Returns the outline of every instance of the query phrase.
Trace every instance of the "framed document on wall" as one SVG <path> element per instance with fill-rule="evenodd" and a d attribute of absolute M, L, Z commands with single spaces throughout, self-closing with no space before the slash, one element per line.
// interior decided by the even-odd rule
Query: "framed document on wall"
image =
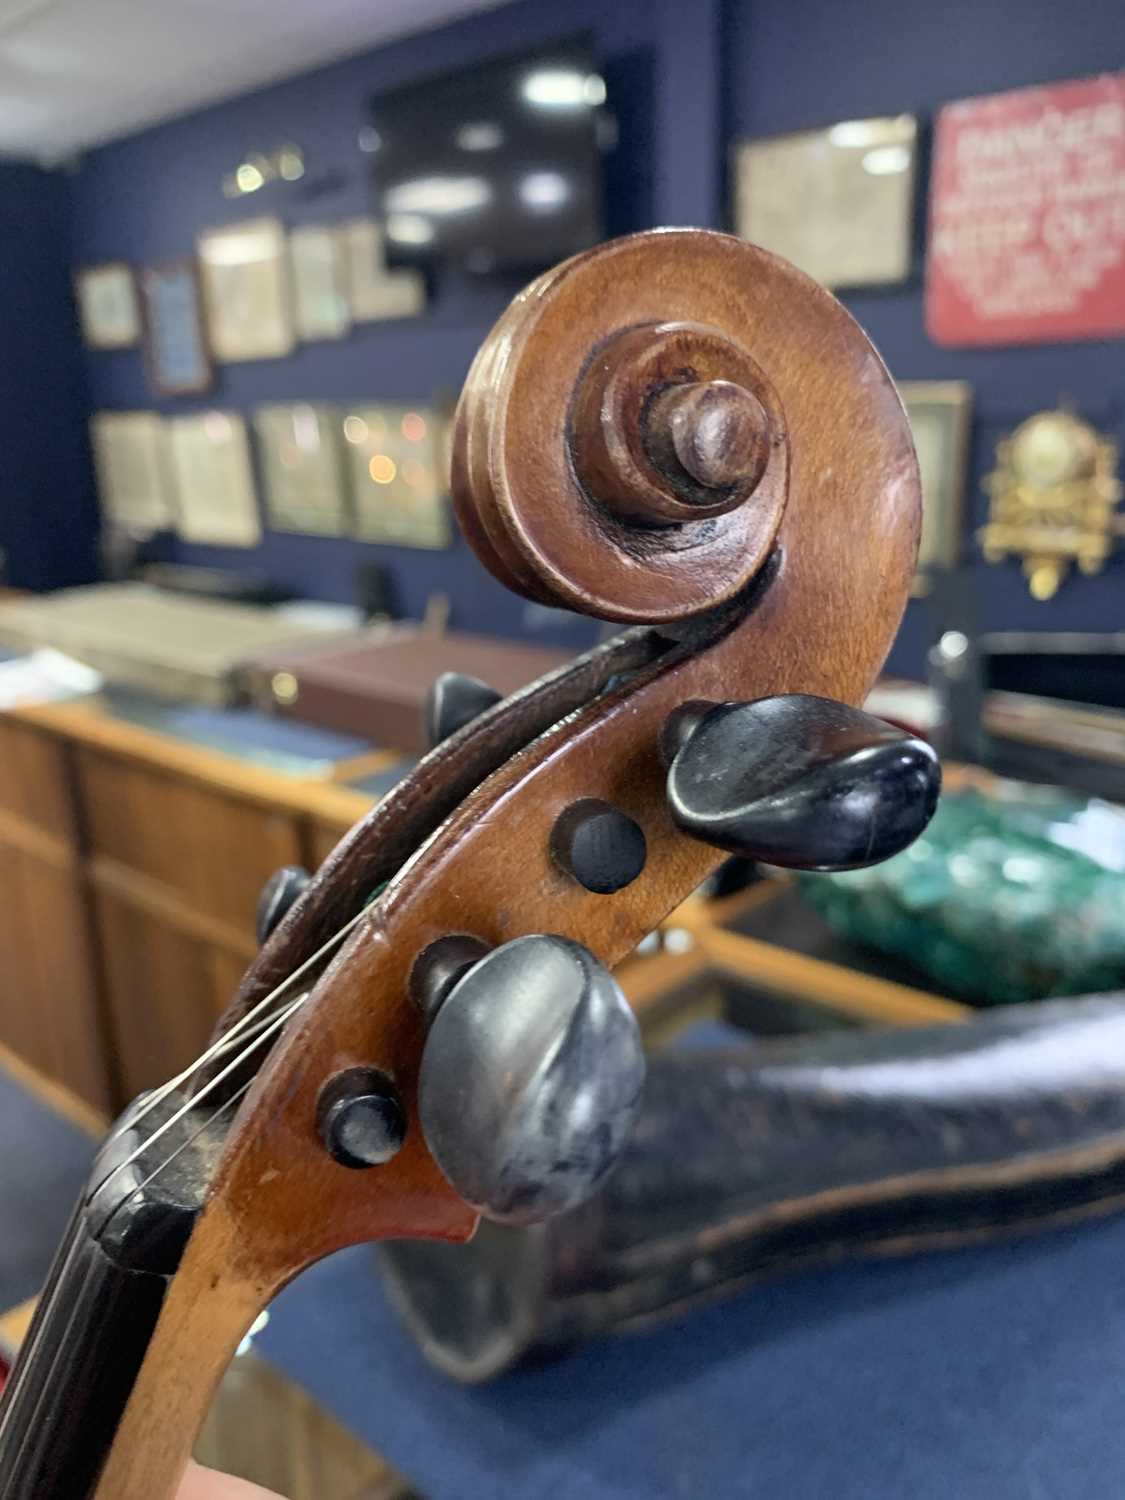
<path fill-rule="evenodd" d="M 735 233 L 788 259 L 828 288 L 853 287 L 901 282 L 909 275 L 912 263 L 917 124 L 914 117 L 907 115 L 841 122 L 828 128 L 739 143 L 733 151 Z"/>
<path fill-rule="evenodd" d="M 205 232 L 197 243 L 209 344 L 215 358 L 224 362 L 283 357 L 295 347 L 288 258 L 283 227 L 277 218 L 264 217 Z"/>
<path fill-rule="evenodd" d="M 192 258 L 186 257 L 143 269 L 140 275 L 144 312 L 145 348 L 150 379 L 157 392 L 166 395 L 197 394 L 208 390 L 213 382 L 213 369 L 202 319 L 196 264 Z"/>
<path fill-rule="evenodd" d="M 305 226 L 290 231 L 289 247 L 295 319 L 298 335 L 304 341 L 339 339 L 347 333 L 351 325 L 351 316 L 344 279 L 344 268 L 341 238 L 334 228 Z"/>
<path fill-rule="evenodd" d="M 264 502 L 269 525 L 276 530 L 325 535 L 345 535 L 348 518 L 344 493 L 339 414 L 329 406 L 300 403 L 290 405 L 270 404 L 258 408 L 254 420 L 264 484 Z"/>
<path fill-rule="evenodd" d="M 88 347 L 100 350 L 122 349 L 136 346 L 141 336 L 141 322 L 133 270 L 127 263 L 116 261 L 80 269 L 75 275 L 75 288 L 83 337 Z"/>
<path fill-rule="evenodd" d="M 342 420 L 351 478 L 355 515 L 355 535 L 361 539 L 422 548 L 446 548 L 451 542 L 451 531 L 442 418 L 430 408 L 397 404 L 353 406 Z"/>
<path fill-rule="evenodd" d="M 178 502 L 178 531 L 185 540 L 212 545 L 246 547 L 258 544 L 261 534 L 245 421 L 236 413 L 210 411 L 203 414 L 170 418 L 167 423 L 171 464 Z"/>
<path fill-rule="evenodd" d="M 340 225 L 338 231 L 342 246 L 351 316 L 355 322 L 379 321 L 416 316 L 425 311 L 426 287 L 424 274 L 411 268 L 388 269 L 385 263 L 383 236 L 377 221 L 372 218 L 359 218 Z"/>
<path fill-rule="evenodd" d="M 951 569 L 960 562 L 965 530 L 965 498 L 972 402 L 972 387 L 960 381 L 897 382 L 909 418 L 920 468 L 923 498 L 923 517 L 917 569 L 913 590 L 915 597 L 929 592 L 928 575 L 932 568 Z"/>
<path fill-rule="evenodd" d="M 145 411 L 98 412 L 91 418 L 90 429 L 100 503 L 103 514 L 112 524 L 130 532 L 148 535 L 174 523 L 174 504 L 169 472 L 165 425 L 158 413 Z"/>

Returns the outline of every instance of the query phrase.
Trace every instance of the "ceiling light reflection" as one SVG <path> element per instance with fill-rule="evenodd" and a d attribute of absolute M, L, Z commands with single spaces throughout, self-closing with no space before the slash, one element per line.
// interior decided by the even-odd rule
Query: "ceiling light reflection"
<path fill-rule="evenodd" d="M 265 179 L 259 168 L 248 162 L 243 162 L 237 169 L 235 176 L 237 186 L 241 193 L 247 194 L 260 189 L 264 184 Z"/>
<path fill-rule="evenodd" d="M 484 178 L 471 176 L 457 177 L 432 176 L 410 180 L 390 188 L 385 195 L 385 204 L 389 214 L 441 215 L 468 212 L 481 207 L 491 199 L 492 191 L 490 184 Z"/>
<path fill-rule="evenodd" d="M 872 175 L 892 175 L 908 170 L 911 160 L 911 153 L 905 145 L 892 145 L 874 148 L 866 152 L 861 160 L 864 171 Z"/>
<path fill-rule="evenodd" d="M 454 135 L 454 142 L 458 148 L 471 152 L 487 151 L 496 149 L 504 142 L 504 133 L 499 125 L 492 121 L 477 121 L 465 123 L 457 129 Z"/>
<path fill-rule="evenodd" d="M 525 175 L 520 181 L 517 190 L 522 201 L 530 208 L 541 210 L 548 210 L 556 208 L 568 201 L 572 195 L 570 184 L 563 174 L 552 171 L 536 171 Z"/>
<path fill-rule="evenodd" d="M 300 148 L 294 145 L 286 145 L 281 147 L 277 155 L 277 168 L 280 175 L 286 181 L 297 181 L 304 175 L 305 169 L 303 154 Z"/>
<path fill-rule="evenodd" d="M 420 245 L 430 243 L 434 238 L 434 228 L 428 220 L 419 214 L 398 213 L 389 215 L 385 225 L 385 231 L 388 238 L 402 244 Z"/>
<path fill-rule="evenodd" d="M 606 95 L 604 80 L 598 74 L 586 74 L 571 68 L 542 68 L 527 74 L 521 86 L 521 93 L 526 102 L 537 108 L 552 109 L 568 109 L 597 106 L 604 103 Z"/>
<path fill-rule="evenodd" d="M 320 440 L 319 425 L 316 413 L 311 405 L 299 404 L 294 407 L 292 413 L 292 421 L 294 436 L 297 446 L 303 452 L 309 454 L 318 452 L 320 448 Z"/>

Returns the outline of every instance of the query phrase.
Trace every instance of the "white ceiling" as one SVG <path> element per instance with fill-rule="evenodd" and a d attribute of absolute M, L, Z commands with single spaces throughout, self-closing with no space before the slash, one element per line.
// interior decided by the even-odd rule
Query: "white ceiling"
<path fill-rule="evenodd" d="M 498 4 L 501 0 L 0 0 L 0 154 L 55 163 L 91 146 L 407 34 L 430 29 L 457 16 Z"/>

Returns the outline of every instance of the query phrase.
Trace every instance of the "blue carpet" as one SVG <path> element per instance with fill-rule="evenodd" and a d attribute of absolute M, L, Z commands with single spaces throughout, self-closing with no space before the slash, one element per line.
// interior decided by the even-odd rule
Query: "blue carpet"
<path fill-rule="evenodd" d="M 489 1387 L 462 1389 L 430 1370 L 401 1328 L 382 1292 L 370 1249 L 351 1250 L 312 1269 L 283 1294 L 256 1346 L 409 1478 L 429 1499 L 551 1496 L 551 1500 L 651 1500 L 733 1496 L 815 1500 L 1107 1500 L 1125 1492 L 1125 1216 L 998 1246 L 808 1272 L 764 1284 L 651 1332 L 601 1340 L 555 1362 L 515 1372 Z"/>
<path fill-rule="evenodd" d="M 53 1254 L 87 1176 L 97 1143 L 0 1071 L 0 1312 L 36 1294 L 49 1268 Z"/>
<path fill-rule="evenodd" d="M 1125 1215 L 986 1248 L 813 1271 L 768 1282 L 646 1333 L 599 1340 L 557 1361 L 518 1371 L 485 1388 L 462 1389 L 429 1369 L 384 1297 L 369 1247 L 348 1251 L 307 1272 L 279 1298 L 255 1346 L 414 1482 L 429 1499 L 674 1500 L 732 1496 L 813 1500 L 1109 1500 L 1125 1492 Z M 93 1144 L 0 1074 L 0 1308 L 36 1292 L 88 1166 Z"/>

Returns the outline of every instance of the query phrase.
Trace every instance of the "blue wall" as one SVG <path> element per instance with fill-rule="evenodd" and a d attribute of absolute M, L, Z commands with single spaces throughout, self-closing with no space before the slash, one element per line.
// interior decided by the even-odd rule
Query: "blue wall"
<path fill-rule="evenodd" d="M 141 264 L 189 251 L 202 227 L 275 211 L 289 224 L 327 222 L 373 211 L 369 161 L 357 148 L 357 132 L 368 120 L 369 100 L 381 90 L 589 28 L 620 124 L 622 147 L 605 158 L 607 229 L 612 235 L 663 222 L 716 222 L 719 157 L 718 0 L 679 6 L 672 0 L 568 0 L 528 0 L 300 77 L 91 153 L 75 181 L 75 246 L 80 263 L 122 257 Z M 360 398 L 426 400 L 437 391 L 456 392 L 483 336 L 525 278 L 474 282 L 447 274 L 437 282 L 431 306 L 423 318 L 358 328 L 344 342 L 304 345 L 289 359 L 219 366 L 217 389 L 204 402 L 155 398 L 136 350 L 85 355 L 95 408 L 151 407 L 172 412 L 210 404 L 248 410 L 261 401 L 305 398 L 338 401 Z M 251 553 L 176 544 L 179 560 L 266 568 L 276 581 L 324 598 L 351 599 L 357 561 L 385 561 L 407 612 L 418 614 L 434 588 L 450 594 L 455 624 L 514 633 L 526 628 L 526 608 L 491 579 L 459 538 L 452 551 L 436 553 L 276 534 Z M 222 196 L 220 182 L 246 151 L 271 148 L 290 139 L 304 148 L 308 174 L 298 185 L 275 184 L 233 204 Z"/>
<path fill-rule="evenodd" d="M 815 0 L 579 0 L 521 2 L 310 74 L 91 153 L 71 184 L 75 262 L 121 256 L 140 263 L 187 251 L 202 227 L 275 210 L 290 224 L 335 220 L 371 209 L 366 163 L 355 143 L 370 98 L 376 91 L 589 27 L 621 122 L 621 148 L 606 160 L 608 230 L 613 234 L 657 223 L 722 224 L 726 149 L 735 137 L 776 133 L 869 114 L 915 112 L 926 129 L 939 105 L 949 99 L 1125 66 L 1125 26 L 1120 5 L 1103 0 L 954 0 L 869 0 L 848 6 Z M 1069 398 L 1088 419 L 1125 441 L 1121 342 L 970 351 L 939 350 L 924 335 L 920 274 L 904 287 L 846 298 L 900 379 L 964 378 L 974 387 L 976 406 L 968 493 L 974 530 L 985 517 L 981 486 L 997 439 L 1035 409 Z M 290 359 L 222 367 L 212 402 L 248 410 L 262 400 L 424 398 L 457 387 L 482 336 L 515 288 L 510 281 L 471 285 L 446 276 L 424 319 L 358 329 L 344 343 L 304 346 Z M 272 534 L 255 553 L 178 546 L 181 559 L 265 568 L 281 582 L 326 598 L 349 599 L 357 560 L 387 562 L 407 610 L 417 613 L 431 588 L 449 592 L 458 623 L 510 632 L 526 629 L 525 609 L 484 575 L 464 545 L 436 554 Z M 1073 580 L 1049 606 L 1031 602 L 1016 563 L 988 568 L 968 549 L 983 627 L 1119 628 L 1123 614 L 1125 558 L 1119 556 L 1098 579 Z M 199 403 L 155 399 L 136 352 L 85 354 L 86 375 L 93 407 L 188 410 Z M 305 147 L 310 172 L 300 185 L 269 187 L 237 204 L 222 198 L 219 182 L 246 150 L 268 148 L 288 138 Z M 892 665 L 918 673 L 930 622 L 925 604 L 911 606 Z M 59 557 L 57 572 L 29 574 L 26 581 L 63 582 L 75 560 Z M 43 560 L 68 542 L 32 537 Z"/>
<path fill-rule="evenodd" d="M 834 5 L 822 0 L 731 0 L 725 13 L 725 132 L 731 137 L 768 135 L 865 116 L 915 112 L 925 128 L 946 100 L 1120 69 L 1125 63 L 1125 10 L 1112 0 L 872 0 Z M 843 299 L 874 340 L 897 379 L 964 379 L 973 386 L 975 407 L 967 500 L 970 534 L 986 519 L 987 500 L 981 487 L 998 439 L 1033 412 L 1067 398 L 1081 415 L 1125 445 L 1125 343 L 1107 341 L 993 350 L 945 350 L 932 345 L 923 328 L 921 275 L 922 210 L 919 214 L 917 276 L 903 287 L 847 295 Z M 1125 628 L 1125 555 L 1120 551 L 1098 578 L 1073 578 L 1048 605 L 1032 601 L 1017 562 L 988 566 L 968 538 L 966 552 L 980 628 L 1059 630 Z M 912 604 L 891 661 L 892 668 L 921 676 L 929 608 L 922 602 Z"/>
<path fill-rule="evenodd" d="M 5 577 L 18 586 L 41 588 L 82 581 L 92 575 L 96 510 L 85 432 L 85 398 L 70 285 L 68 177 L 10 162 L 0 162 L 0 545 L 5 555 Z"/>

